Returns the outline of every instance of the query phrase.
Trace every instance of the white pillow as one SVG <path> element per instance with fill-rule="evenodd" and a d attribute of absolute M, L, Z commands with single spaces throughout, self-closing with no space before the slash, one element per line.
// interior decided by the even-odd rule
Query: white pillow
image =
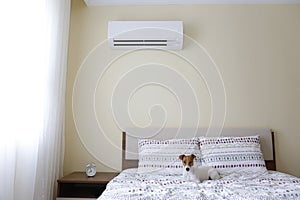
<path fill-rule="evenodd" d="M 263 155 L 261 151 L 260 146 L 259 136 L 249 136 L 245 137 L 200 137 L 199 142 L 201 154 L 201 162 L 203 166 L 210 166 L 216 168 L 222 176 L 231 174 L 232 173 L 263 173 L 267 171 L 264 160 Z"/>
<path fill-rule="evenodd" d="M 139 156 L 138 173 L 152 173 L 175 174 L 182 174 L 183 167 L 180 158 L 179 160 L 179 155 L 184 154 L 193 154 L 196 156 L 194 165 L 200 165 L 200 156 L 199 143 L 198 138 L 194 138 L 190 139 L 180 139 L 162 140 L 142 139 L 138 141 Z"/>

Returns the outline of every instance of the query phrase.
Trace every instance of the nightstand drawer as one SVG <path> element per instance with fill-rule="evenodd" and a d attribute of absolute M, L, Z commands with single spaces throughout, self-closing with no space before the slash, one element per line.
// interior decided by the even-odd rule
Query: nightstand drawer
<path fill-rule="evenodd" d="M 96 198 L 100 196 L 105 189 L 106 188 L 106 184 L 87 183 L 61 183 L 60 186 L 60 190 L 58 196 L 61 197 L 81 197 Z"/>

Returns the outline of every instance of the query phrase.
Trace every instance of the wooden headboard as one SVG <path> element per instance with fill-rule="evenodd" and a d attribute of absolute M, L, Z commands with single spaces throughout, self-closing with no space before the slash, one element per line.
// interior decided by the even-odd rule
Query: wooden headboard
<path fill-rule="evenodd" d="M 275 153 L 274 132 L 269 129 L 251 129 L 231 128 L 223 129 L 221 135 L 224 136 L 239 136 L 256 135 L 260 135 L 261 144 L 261 148 L 265 159 L 266 166 L 268 170 L 276 170 Z M 138 139 L 130 134 L 123 132 L 122 137 L 122 169 L 132 168 L 136 168 L 138 165 L 138 152 L 137 143 Z M 206 129 L 199 129 L 197 136 L 202 135 Z M 157 139 L 156 137 L 151 137 L 151 139 Z M 172 129 L 168 129 L 168 131 L 172 132 Z M 171 139 L 167 137 L 163 139 Z M 162 139 L 161 136 L 159 139 Z M 130 152 L 127 150 L 130 149 Z M 168 135 L 170 134 L 165 134 Z"/>

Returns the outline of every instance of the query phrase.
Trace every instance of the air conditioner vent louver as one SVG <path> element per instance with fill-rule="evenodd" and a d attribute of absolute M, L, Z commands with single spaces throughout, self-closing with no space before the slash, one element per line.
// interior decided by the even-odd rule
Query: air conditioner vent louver
<path fill-rule="evenodd" d="M 182 22 L 176 21 L 128 21 L 110 21 L 108 29 L 108 39 L 110 47 L 116 49 L 128 49 L 141 48 L 166 49 L 177 50 L 182 49 L 183 37 Z"/>
<path fill-rule="evenodd" d="M 114 40 L 114 42 L 150 42 L 148 43 L 162 42 L 166 43 L 168 40 Z"/>
<path fill-rule="evenodd" d="M 131 47 L 151 47 L 151 46 L 162 47 L 173 46 L 173 47 L 177 45 L 177 41 L 175 40 L 168 40 L 164 39 L 160 40 L 156 39 L 150 40 L 125 40 L 127 39 L 122 40 L 118 39 L 114 39 L 113 42 L 114 47 L 127 47 L 125 46 Z"/>

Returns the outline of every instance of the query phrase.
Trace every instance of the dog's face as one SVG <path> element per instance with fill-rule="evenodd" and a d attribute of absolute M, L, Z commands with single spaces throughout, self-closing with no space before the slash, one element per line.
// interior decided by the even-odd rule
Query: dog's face
<path fill-rule="evenodd" d="M 187 156 L 185 155 L 180 155 L 179 157 L 182 161 L 185 171 L 189 172 L 191 168 L 192 166 L 193 168 L 194 163 L 194 159 L 197 157 L 193 154 Z"/>

